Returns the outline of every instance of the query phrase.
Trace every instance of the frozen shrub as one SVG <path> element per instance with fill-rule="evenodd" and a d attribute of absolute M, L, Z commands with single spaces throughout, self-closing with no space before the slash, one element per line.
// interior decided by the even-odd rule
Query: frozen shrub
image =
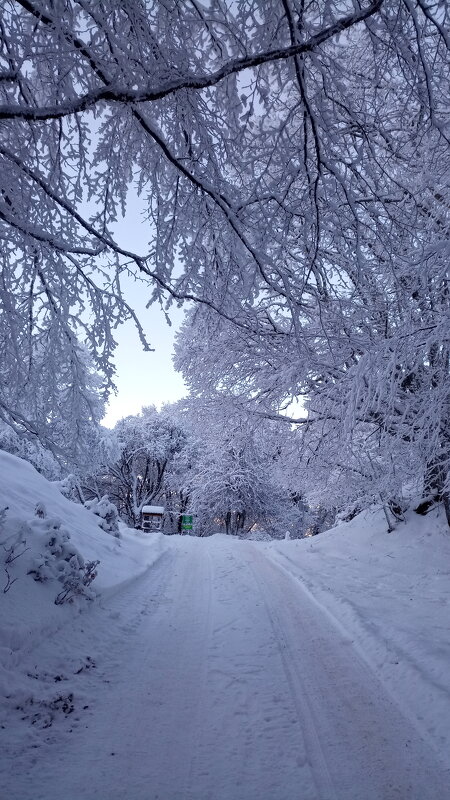
<path fill-rule="evenodd" d="M 10 570 L 12 564 L 15 562 L 29 550 L 26 540 L 23 534 L 23 527 L 21 527 L 14 541 L 2 545 L 5 554 L 3 560 L 3 567 L 5 574 L 5 583 L 3 587 L 3 593 L 6 594 L 14 583 L 18 580 L 18 577 L 12 577 Z M 6 516 L 8 509 L 8 505 L 0 510 L 0 530 L 6 521 Z"/>
<path fill-rule="evenodd" d="M 102 529 L 118 538 L 120 537 L 118 524 L 119 522 L 118 512 L 114 504 L 109 500 L 108 495 L 104 495 L 99 501 L 97 498 L 85 502 L 85 507 L 99 517 L 99 524 Z"/>
<path fill-rule="evenodd" d="M 89 599 L 94 599 L 95 593 L 89 588 L 91 583 L 97 576 L 97 567 L 100 562 L 97 560 L 83 563 L 82 567 L 71 559 L 67 564 L 63 572 L 59 578 L 63 584 L 63 588 L 56 598 L 55 603 L 57 605 L 72 601 L 75 596 L 83 596 Z"/>
<path fill-rule="evenodd" d="M 75 476 L 72 474 L 70 474 L 58 481 L 53 481 L 53 485 L 54 485 L 58 488 L 62 495 L 68 499 L 76 501 L 77 499 L 77 482 Z"/>
<path fill-rule="evenodd" d="M 61 522 L 56 518 L 41 518 L 33 523 L 34 532 L 41 537 L 42 552 L 33 561 L 28 573 L 32 575 L 37 582 L 45 582 L 56 579 L 63 587 L 55 599 L 55 604 L 61 604 L 72 601 L 75 596 L 82 596 L 88 599 L 93 599 L 95 595 L 90 586 L 97 574 L 96 569 L 100 561 L 85 562 L 70 540 L 70 535 L 66 530 L 61 528 Z"/>
<path fill-rule="evenodd" d="M 46 517 L 46 510 L 44 505 L 42 502 L 38 502 L 35 507 L 35 515 L 40 518 L 42 519 Z"/>

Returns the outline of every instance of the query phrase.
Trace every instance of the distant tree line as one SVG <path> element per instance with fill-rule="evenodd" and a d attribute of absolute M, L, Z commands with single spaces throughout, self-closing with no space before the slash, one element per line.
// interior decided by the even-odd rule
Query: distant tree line
<path fill-rule="evenodd" d="M 182 533 L 181 518 L 183 514 L 194 514 L 194 535 L 205 536 L 218 532 L 247 537 L 251 532 L 280 537 L 287 534 L 297 537 L 304 535 L 308 522 L 306 506 L 294 498 L 298 483 L 292 484 L 286 427 L 234 413 L 222 404 L 202 405 L 187 401 L 183 404 L 165 407 L 159 412 L 153 407 L 143 408 L 141 414 L 121 419 L 108 435 L 107 456 L 92 473 L 79 476 L 82 492 L 85 499 L 107 495 L 116 507 L 122 520 L 132 527 L 140 527 L 142 508 L 147 505 L 162 505 L 165 509 L 165 533 Z"/>

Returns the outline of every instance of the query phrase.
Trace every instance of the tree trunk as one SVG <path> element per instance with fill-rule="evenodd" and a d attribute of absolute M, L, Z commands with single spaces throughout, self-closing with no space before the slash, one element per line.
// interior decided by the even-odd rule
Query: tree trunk
<path fill-rule="evenodd" d="M 449 527 L 450 527 L 450 492 L 446 491 L 443 494 L 442 498 L 446 517 L 447 522 Z"/>
<path fill-rule="evenodd" d="M 450 528 L 450 493 L 444 489 L 447 478 L 447 473 L 448 455 L 445 454 L 428 464 L 426 470 L 424 479 L 423 492 L 424 499 L 415 509 L 416 513 L 424 515 L 437 503 L 443 502 L 447 522 Z"/>
<path fill-rule="evenodd" d="M 227 535 L 230 534 L 231 530 L 231 521 L 232 515 L 231 511 L 227 511 L 225 515 L 225 531 Z"/>

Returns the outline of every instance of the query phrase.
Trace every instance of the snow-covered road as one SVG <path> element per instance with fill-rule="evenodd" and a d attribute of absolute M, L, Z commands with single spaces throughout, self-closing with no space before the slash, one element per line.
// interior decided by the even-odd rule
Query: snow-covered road
<path fill-rule="evenodd" d="M 72 642 L 80 642 L 90 659 L 74 680 L 80 681 L 74 695 L 92 699 L 66 719 L 66 728 L 51 734 L 31 761 L 29 751 L 18 757 L 3 796 L 11 800 L 229 800 L 441 800 L 450 796 L 450 775 L 356 651 L 350 638 L 312 597 L 275 552 L 254 543 L 215 537 L 209 540 L 170 537 L 167 550 L 147 574 L 76 621 Z"/>

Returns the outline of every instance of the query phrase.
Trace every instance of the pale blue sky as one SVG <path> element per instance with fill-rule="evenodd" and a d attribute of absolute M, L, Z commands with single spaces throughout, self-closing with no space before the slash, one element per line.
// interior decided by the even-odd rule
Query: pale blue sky
<path fill-rule="evenodd" d="M 103 424 L 110 428 L 122 417 L 139 413 L 144 405 L 155 405 L 159 408 L 164 403 L 176 401 L 187 394 L 181 375 L 173 370 L 172 359 L 173 341 L 175 332 L 182 319 L 183 311 L 177 310 L 171 313 L 175 324 L 169 327 L 161 310 L 155 305 L 146 310 L 143 302 L 144 310 L 139 314 L 150 345 L 155 348 L 155 352 L 144 352 L 137 333 L 132 323 L 125 324 L 115 333 L 118 344 L 115 361 L 117 369 L 116 382 L 118 394 L 111 397 Z M 135 302 L 134 307 L 139 304 Z"/>
<path fill-rule="evenodd" d="M 170 311 L 172 327 L 167 324 L 165 316 L 158 305 L 145 306 L 152 290 L 130 280 L 124 282 L 127 301 L 137 314 L 145 331 L 150 346 L 154 348 L 154 352 L 144 352 L 134 324 L 130 322 L 120 327 L 114 334 L 118 345 L 116 352 L 115 361 L 117 372 L 115 380 L 118 391 L 117 395 L 110 398 L 103 424 L 111 428 L 123 416 L 138 414 L 143 406 L 155 404 L 159 408 L 163 403 L 174 402 L 187 394 L 181 375 L 174 371 L 172 363 L 173 342 L 175 334 L 182 321 L 184 314 L 183 310 L 172 307 Z M 115 234 L 121 245 L 144 255 L 148 251 L 149 223 L 142 219 L 143 203 L 130 191 L 126 217 L 115 226 Z"/>

